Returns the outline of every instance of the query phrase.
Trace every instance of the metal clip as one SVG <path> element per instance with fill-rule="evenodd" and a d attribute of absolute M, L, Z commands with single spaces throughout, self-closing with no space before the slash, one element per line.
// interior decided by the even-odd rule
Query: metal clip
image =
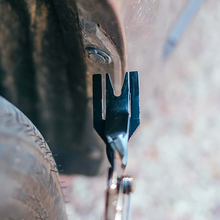
<path fill-rule="evenodd" d="M 115 169 L 115 158 L 117 154 L 123 173 L 127 164 L 128 154 L 128 142 L 131 137 L 140 124 L 139 88 L 139 72 L 127 72 L 124 81 L 120 96 L 115 96 L 111 80 L 109 74 L 106 74 L 106 114 L 105 121 L 103 117 L 102 79 L 102 74 L 93 75 L 93 104 L 94 124 L 94 128 L 106 144 L 107 157 L 111 165 L 109 170 L 108 181 L 107 206 L 106 219 L 109 220 L 114 218 L 109 216 L 115 215 L 114 219 L 122 219 L 122 210 L 123 205 L 121 204 L 123 200 L 124 186 L 123 182 L 127 181 L 128 179 L 119 178 L 121 180 L 119 185 L 118 183 L 118 174 Z"/>

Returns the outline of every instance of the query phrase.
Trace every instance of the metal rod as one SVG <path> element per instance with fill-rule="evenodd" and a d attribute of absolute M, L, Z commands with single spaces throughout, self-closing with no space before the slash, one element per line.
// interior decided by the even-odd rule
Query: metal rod
<path fill-rule="evenodd" d="M 192 19 L 194 15 L 197 11 L 204 0 L 191 0 L 184 11 L 174 27 L 170 33 L 167 40 L 165 45 L 163 49 L 163 57 L 167 57 L 173 50 L 183 33 Z"/>

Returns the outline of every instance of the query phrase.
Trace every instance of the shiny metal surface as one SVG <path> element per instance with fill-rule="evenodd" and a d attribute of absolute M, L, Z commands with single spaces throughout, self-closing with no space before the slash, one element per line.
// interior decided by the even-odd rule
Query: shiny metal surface
<path fill-rule="evenodd" d="M 119 179 L 116 171 L 114 171 L 108 187 L 106 195 L 105 220 L 127 220 L 129 219 L 130 199 L 130 193 L 133 192 L 134 188 L 133 183 L 133 178 L 130 176 L 121 176 Z"/>

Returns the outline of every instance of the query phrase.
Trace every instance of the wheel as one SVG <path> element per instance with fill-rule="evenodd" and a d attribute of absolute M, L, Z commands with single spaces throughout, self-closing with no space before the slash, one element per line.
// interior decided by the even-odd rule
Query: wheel
<path fill-rule="evenodd" d="M 64 199 L 61 186 L 59 182 L 57 167 L 52 154 L 46 142 L 40 133 L 28 118 L 14 106 L 2 97 L 0 95 L 0 199 L 0 219 L 9 220 L 19 220 L 23 219 L 34 220 L 38 219 L 45 220 L 67 220 L 64 203 Z"/>

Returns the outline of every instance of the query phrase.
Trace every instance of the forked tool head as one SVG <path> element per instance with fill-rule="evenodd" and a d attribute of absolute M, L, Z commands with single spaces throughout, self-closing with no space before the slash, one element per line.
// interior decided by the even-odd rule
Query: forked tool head
<path fill-rule="evenodd" d="M 120 96 L 114 96 L 114 89 L 111 80 L 110 75 L 106 73 L 106 116 L 105 120 L 103 119 L 102 98 L 103 91 L 102 90 L 102 75 L 100 74 L 93 76 L 93 95 L 94 127 L 98 133 L 105 142 L 107 146 L 107 154 L 110 162 L 113 167 L 112 151 L 117 151 L 119 154 L 122 161 L 122 166 L 125 167 L 127 163 L 128 147 L 127 143 L 130 138 L 139 125 L 140 123 L 139 98 L 139 76 L 138 72 L 127 72 L 125 77 Z"/>
<path fill-rule="evenodd" d="M 102 93 L 103 95 L 102 86 L 102 75 L 93 75 L 93 101 L 94 123 L 94 128 L 106 144 L 106 148 L 107 154 L 111 167 L 109 170 L 107 195 L 106 200 L 106 220 L 123 220 L 123 209 L 124 205 L 123 198 L 123 193 L 129 194 L 132 188 L 133 179 L 130 177 L 124 178 L 123 176 L 118 179 L 118 174 L 115 168 L 115 155 L 119 155 L 121 168 L 125 169 L 127 163 L 128 153 L 128 142 L 140 123 L 139 91 L 139 76 L 138 72 L 127 72 L 125 77 L 120 96 L 115 96 L 111 80 L 110 75 L 106 73 L 106 116 L 104 121 L 103 116 L 103 111 L 102 107 L 103 103 Z M 129 207 L 129 203 L 128 201 L 127 207 Z M 128 217 L 128 211 L 126 215 Z"/>

